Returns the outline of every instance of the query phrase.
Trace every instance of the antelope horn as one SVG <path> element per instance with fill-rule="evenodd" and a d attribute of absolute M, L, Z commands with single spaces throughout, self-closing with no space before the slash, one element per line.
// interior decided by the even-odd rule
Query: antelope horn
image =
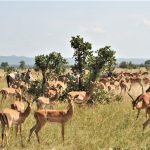
<path fill-rule="evenodd" d="M 134 99 L 129 92 L 131 89 L 131 85 L 130 83 L 130 87 L 127 93 L 132 100 L 133 102 L 134 100 Z"/>
<path fill-rule="evenodd" d="M 140 84 L 142 88 L 142 94 L 144 94 L 144 89 L 142 83 L 140 83 Z"/>
<path fill-rule="evenodd" d="M 132 100 L 133 102 L 134 100 L 134 99 L 129 92 L 127 92 L 130 97 Z"/>

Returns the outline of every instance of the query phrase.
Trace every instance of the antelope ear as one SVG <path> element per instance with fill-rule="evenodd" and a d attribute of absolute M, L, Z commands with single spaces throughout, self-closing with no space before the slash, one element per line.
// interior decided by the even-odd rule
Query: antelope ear
<path fill-rule="evenodd" d="M 74 99 L 78 97 L 79 95 L 79 94 L 75 96 Z"/>

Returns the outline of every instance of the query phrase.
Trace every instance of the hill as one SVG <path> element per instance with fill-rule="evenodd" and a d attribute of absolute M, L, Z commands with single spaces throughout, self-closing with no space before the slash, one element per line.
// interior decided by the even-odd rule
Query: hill
<path fill-rule="evenodd" d="M 0 65 L 2 61 L 3 62 L 8 62 L 9 65 L 19 65 L 19 62 L 23 60 L 24 62 L 25 60 L 26 65 L 33 66 L 34 64 L 34 59 L 33 57 L 17 56 L 14 55 L 10 56 L 0 56 Z M 130 62 L 130 61 L 134 64 L 141 64 L 145 62 L 145 61 L 149 59 L 145 58 L 117 58 L 117 64 L 119 64 L 123 61 Z M 66 58 L 69 64 L 69 65 L 73 65 L 74 63 L 74 58 L 70 57 L 68 58 Z"/>
<path fill-rule="evenodd" d="M 20 60 L 21 61 L 25 61 L 26 65 L 33 66 L 34 64 L 34 58 L 30 57 L 18 56 L 13 55 L 11 56 L 0 56 L 0 65 L 2 61 L 3 62 L 8 62 L 9 65 L 19 65 Z"/>

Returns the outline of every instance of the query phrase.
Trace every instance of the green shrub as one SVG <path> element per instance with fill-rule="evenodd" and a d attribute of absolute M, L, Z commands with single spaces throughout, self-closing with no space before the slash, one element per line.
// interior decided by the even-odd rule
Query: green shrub
<path fill-rule="evenodd" d="M 93 103 L 94 104 L 98 103 L 103 104 L 108 104 L 112 102 L 116 101 L 120 102 L 118 101 L 122 101 L 122 96 L 120 95 L 116 95 L 112 92 L 108 92 L 104 90 L 100 89 L 96 89 L 93 94 L 90 100 L 89 99 L 89 103 Z"/>

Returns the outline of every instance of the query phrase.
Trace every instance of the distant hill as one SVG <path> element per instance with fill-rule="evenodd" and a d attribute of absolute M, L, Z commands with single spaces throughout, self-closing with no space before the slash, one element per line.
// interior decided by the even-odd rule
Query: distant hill
<path fill-rule="evenodd" d="M 9 65 L 18 66 L 20 61 L 25 61 L 26 65 L 31 66 L 33 66 L 35 62 L 35 61 L 33 57 L 29 57 L 19 56 L 11 55 L 13 56 L 0 56 L 0 64 L 3 62 L 8 62 Z M 74 59 L 72 58 L 66 58 L 68 63 L 70 64 L 68 65 L 73 65 L 74 63 Z"/>
<path fill-rule="evenodd" d="M 146 60 L 149 60 L 150 58 L 117 58 L 117 64 L 119 64 L 123 61 L 128 62 L 132 62 L 134 64 L 144 64 Z"/>
<path fill-rule="evenodd" d="M 2 61 L 3 62 L 8 62 L 9 65 L 19 65 L 19 62 L 23 60 L 24 62 L 25 60 L 26 65 L 33 66 L 35 62 L 34 58 L 33 57 L 29 57 L 19 56 L 11 55 L 13 56 L 0 56 L 0 65 Z M 149 59 L 145 58 L 117 58 L 117 64 L 119 64 L 123 61 L 130 62 L 130 61 L 134 64 L 141 64 L 145 62 L 145 61 Z M 74 58 L 66 58 L 69 64 L 69 65 L 73 65 L 74 63 Z"/>
<path fill-rule="evenodd" d="M 19 56 L 11 55 L 13 56 L 0 56 L 0 65 L 2 61 L 3 62 L 8 62 L 9 65 L 19 65 L 20 60 L 21 61 L 25 61 L 26 65 L 33 66 L 34 64 L 34 58 L 29 57 Z"/>

